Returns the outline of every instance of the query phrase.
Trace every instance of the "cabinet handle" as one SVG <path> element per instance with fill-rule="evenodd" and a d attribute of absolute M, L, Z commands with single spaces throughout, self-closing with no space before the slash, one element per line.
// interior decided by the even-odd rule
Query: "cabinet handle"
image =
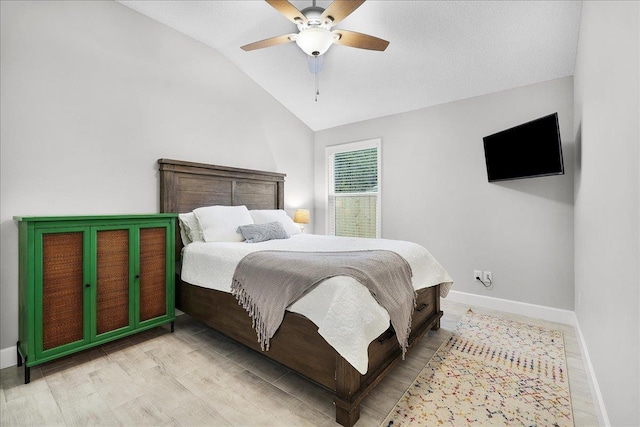
<path fill-rule="evenodd" d="M 380 337 L 378 340 L 378 343 L 381 344 L 385 343 L 387 341 L 394 336 L 395 336 L 395 330 L 390 326 Z"/>
<path fill-rule="evenodd" d="M 90 283 L 88 283 L 84 285 L 86 286 L 84 287 L 89 288 L 91 286 Z"/>
<path fill-rule="evenodd" d="M 140 275 L 138 273 L 135 277 L 135 279 L 140 279 Z"/>
<path fill-rule="evenodd" d="M 416 311 L 421 312 L 430 305 L 428 304 L 424 304 L 424 303 L 416 309 Z"/>

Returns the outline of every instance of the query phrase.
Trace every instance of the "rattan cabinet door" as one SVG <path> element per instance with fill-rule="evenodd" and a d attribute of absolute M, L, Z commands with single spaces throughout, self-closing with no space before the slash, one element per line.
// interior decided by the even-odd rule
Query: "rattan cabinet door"
<path fill-rule="evenodd" d="M 106 338 L 114 333 L 120 333 L 133 329 L 133 294 L 131 290 L 132 274 L 131 227 L 123 227 L 119 228 L 94 228 L 95 250 L 95 312 L 95 332 L 98 339 Z"/>
<path fill-rule="evenodd" d="M 168 285 L 168 247 L 167 242 L 169 231 L 169 226 L 157 226 L 140 228 L 139 237 L 139 252 L 140 256 L 139 263 L 139 319 L 141 323 L 153 319 L 168 315 Z"/>
<path fill-rule="evenodd" d="M 88 230 L 81 228 L 51 231 L 42 231 L 37 233 L 36 258 L 42 261 L 36 266 L 36 287 L 35 291 L 36 307 L 36 319 L 41 318 L 41 321 L 36 321 L 36 333 L 38 337 L 35 350 L 41 355 L 54 354 L 85 344 L 89 340 L 88 331 L 85 325 L 86 314 L 88 309 L 86 295 L 90 290 L 86 266 L 88 239 Z"/>

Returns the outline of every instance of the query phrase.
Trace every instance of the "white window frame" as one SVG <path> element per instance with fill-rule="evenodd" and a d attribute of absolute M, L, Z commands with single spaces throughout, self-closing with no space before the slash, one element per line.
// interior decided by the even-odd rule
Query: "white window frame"
<path fill-rule="evenodd" d="M 325 169 L 326 173 L 325 188 L 325 230 L 328 235 L 331 231 L 331 223 L 334 212 L 330 212 L 330 205 L 329 198 L 334 187 L 334 178 L 333 163 L 330 159 L 333 154 L 372 148 L 377 148 L 377 169 L 378 189 L 376 199 L 376 238 L 381 238 L 381 211 L 382 175 L 381 160 L 382 156 L 381 149 L 381 138 L 372 139 L 335 145 L 325 147 Z M 346 193 L 340 195 L 348 196 L 353 194 Z"/>

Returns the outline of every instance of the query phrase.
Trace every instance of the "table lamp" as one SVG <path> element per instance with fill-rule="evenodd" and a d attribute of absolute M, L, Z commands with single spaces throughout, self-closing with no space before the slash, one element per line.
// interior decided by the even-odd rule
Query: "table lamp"
<path fill-rule="evenodd" d="M 293 221 L 298 224 L 308 224 L 310 221 L 310 211 L 306 209 L 297 209 L 295 212 Z M 304 226 L 300 225 L 301 232 L 304 233 Z"/>

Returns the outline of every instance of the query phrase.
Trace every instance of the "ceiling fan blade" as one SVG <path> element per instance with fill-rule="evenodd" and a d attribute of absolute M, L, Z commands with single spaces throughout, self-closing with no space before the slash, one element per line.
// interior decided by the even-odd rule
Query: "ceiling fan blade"
<path fill-rule="evenodd" d="M 295 34 L 287 34 L 266 39 L 245 45 L 240 48 L 246 51 L 250 51 L 263 48 L 289 43 L 293 41 L 292 38 Z"/>
<path fill-rule="evenodd" d="M 343 30 L 335 30 L 332 34 L 339 34 L 340 38 L 333 43 L 356 48 L 380 51 L 384 51 L 390 43 L 385 40 L 369 35 L 351 31 Z"/>
<path fill-rule="evenodd" d="M 341 21 L 349 15 L 365 2 L 365 0 L 334 0 L 325 11 L 321 14 L 321 20 L 323 21 L 328 18 L 332 20 L 334 25 Z"/>
<path fill-rule="evenodd" d="M 301 22 L 305 24 L 308 22 L 307 18 L 293 5 L 289 1 L 285 0 L 264 0 L 269 4 L 287 18 L 295 24 L 297 24 Z"/>

